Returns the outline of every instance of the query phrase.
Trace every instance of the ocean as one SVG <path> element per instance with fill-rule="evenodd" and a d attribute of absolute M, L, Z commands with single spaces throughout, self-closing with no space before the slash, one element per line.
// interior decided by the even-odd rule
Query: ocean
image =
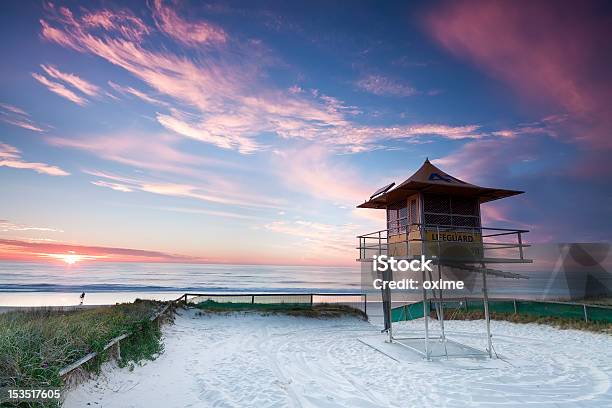
<path fill-rule="evenodd" d="M 353 293 L 362 292 L 361 271 L 358 263 L 353 267 L 250 265 L 157 263 L 117 263 L 93 262 L 69 265 L 65 264 L 0 262 L 0 306 L 66 306 L 80 304 L 79 294 L 85 292 L 85 305 L 112 304 L 118 302 L 131 302 L 137 298 L 166 300 L 175 299 L 186 292 L 197 293 L 286 292 L 295 293 Z M 552 299 L 579 298 L 583 296 L 610 294 L 612 286 L 612 274 L 604 269 L 597 267 L 601 271 L 585 270 L 562 272 L 520 270 L 528 279 L 507 279 L 490 277 L 488 286 L 491 297 L 530 299 Z M 467 290 L 450 295 L 459 296 L 481 296 L 481 275 L 472 273 L 453 277 L 465 281 Z M 420 291 L 400 291 L 395 299 L 404 301 L 417 300 L 421 297 Z M 368 292 L 373 294 L 372 299 L 377 299 L 380 293 L 367 285 Z"/>
<path fill-rule="evenodd" d="M 79 294 L 86 292 L 85 304 L 104 304 L 134 300 L 136 298 L 174 299 L 186 292 L 292 292 L 360 292 L 360 267 L 290 266 L 263 265 L 188 264 L 170 263 L 85 263 L 72 265 L 32 263 L 0 262 L 0 306 L 30 306 L 71 305 L 79 303 Z"/>

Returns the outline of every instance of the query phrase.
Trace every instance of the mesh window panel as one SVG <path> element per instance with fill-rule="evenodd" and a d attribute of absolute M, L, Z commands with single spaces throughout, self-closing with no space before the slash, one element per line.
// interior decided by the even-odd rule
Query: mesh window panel
<path fill-rule="evenodd" d="M 451 225 L 452 221 L 452 219 L 450 215 L 442 214 L 444 215 L 434 214 L 425 214 L 425 224 L 428 225 Z"/>
<path fill-rule="evenodd" d="M 402 233 L 406 232 L 407 218 L 407 214 L 408 212 L 406 207 L 403 207 L 399 209 L 399 232 Z"/>
<path fill-rule="evenodd" d="M 397 224 L 398 212 L 397 210 L 393 209 L 388 209 L 387 212 L 387 228 L 389 231 L 389 235 L 394 235 L 398 234 Z"/>
<path fill-rule="evenodd" d="M 450 213 L 450 200 L 449 196 L 444 195 L 426 194 L 424 197 L 424 212 L 437 213 Z"/>
<path fill-rule="evenodd" d="M 409 210 L 410 215 L 409 219 L 410 223 L 416 223 L 420 222 L 417 219 L 417 203 L 414 199 L 410 201 L 410 212 Z"/>
<path fill-rule="evenodd" d="M 478 215 L 477 206 L 476 202 L 473 198 L 457 197 L 452 197 L 451 201 L 452 211 L 453 214 L 462 215 L 474 215 L 472 216 Z"/>
<path fill-rule="evenodd" d="M 462 227 L 477 227 L 478 225 L 478 220 L 476 217 L 472 217 L 462 216 L 453 215 L 452 218 L 452 224 L 453 226 Z"/>

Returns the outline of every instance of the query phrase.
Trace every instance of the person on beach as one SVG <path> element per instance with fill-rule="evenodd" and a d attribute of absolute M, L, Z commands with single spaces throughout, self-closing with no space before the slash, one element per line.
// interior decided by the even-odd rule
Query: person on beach
<path fill-rule="evenodd" d="M 85 296 L 85 295 L 84 291 L 80 296 L 80 305 L 83 305 L 84 300 Z"/>

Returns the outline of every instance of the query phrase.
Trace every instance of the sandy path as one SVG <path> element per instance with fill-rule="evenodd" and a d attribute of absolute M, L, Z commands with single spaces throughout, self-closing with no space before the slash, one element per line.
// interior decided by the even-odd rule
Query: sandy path
<path fill-rule="evenodd" d="M 612 407 L 612 337 L 576 331 L 562 331 L 545 326 L 493 322 L 496 349 L 510 364 L 499 360 L 484 363 L 462 360 L 431 362 L 395 362 L 356 340 L 361 336 L 376 335 L 377 329 L 368 323 L 350 318 L 325 320 L 259 315 L 199 316 L 193 311 L 186 311 L 177 317 L 175 324 L 165 329 L 165 352 L 157 359 L 131 371 L 107 365 L 98 379 L 87 382 L 69 393 L 64 406 L 69 408 L 86 406 L 109 407 L 332 407 L 440 406 L 444 407 L 483 406 L 513 407 L 523 405 L 542 407 Z M 448 328 L 455 338 L 479 347 L 485 340 L 469 334 L 475 330 L 482 333 L 482 322 L 447 322 Z M 420 322 L 406 322 L 404 329 L 421 328 Z"/>

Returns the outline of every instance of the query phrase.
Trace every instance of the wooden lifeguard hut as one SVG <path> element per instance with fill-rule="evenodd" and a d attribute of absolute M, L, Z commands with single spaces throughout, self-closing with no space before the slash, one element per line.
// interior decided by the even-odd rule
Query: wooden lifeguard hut
<path fill-rule="evenodd" d="M 482 275 L 483 301 L 487 333 L 487 354 L 492 358 L 492 349 L 487 288 L 487 275 L 511 278 L 522 278 L 521 275 L 489 268 L 488 264 L 525 263 L 532 262 L 524 256 L 523 236 L 528 230 L 484 227 L 481 222 L 481 204 L 521 194 L 522 191 L 483 187 L 468 183 L 446 173 L 426 159 L 422 166 L 408 179 L 396 186 L 392 183 L 378 190 L 366 201 L 356 207 L 386 210 L 387 228 L 375 232 L 358 236 L 359 262 L 372 262 L 376 255 L 392 256 L 396 259 L 419 259 L 423 255 L 437 266 L 438 279 L 442 279 L 444 269 Z M 392 303 L 392 292 L 387 288 L 382 291 L 385 328 L 389 336 L 388 341 L 405 345 L 422 353 L 427 359 L 431 358 L 432 340 L 443 343 L 444 354 L 448 357 L 447 339 L 444 330 L 444 290 L 422 290 L 425 327 L 425 337 L 400 338 L 393 335 Z M 441 336 L 432 338 L 429 334 L 429 311 L 433 303 L 441 329 Z M 424 350 L 414 346 L 414 340 L 424 340 Z M 476 350 L 463 346 L 465 354 L 478 354 Z M 393 280 L 388 272 L 383 280 Z M 428 277 L 423 270 L 421 283 Z"/>

